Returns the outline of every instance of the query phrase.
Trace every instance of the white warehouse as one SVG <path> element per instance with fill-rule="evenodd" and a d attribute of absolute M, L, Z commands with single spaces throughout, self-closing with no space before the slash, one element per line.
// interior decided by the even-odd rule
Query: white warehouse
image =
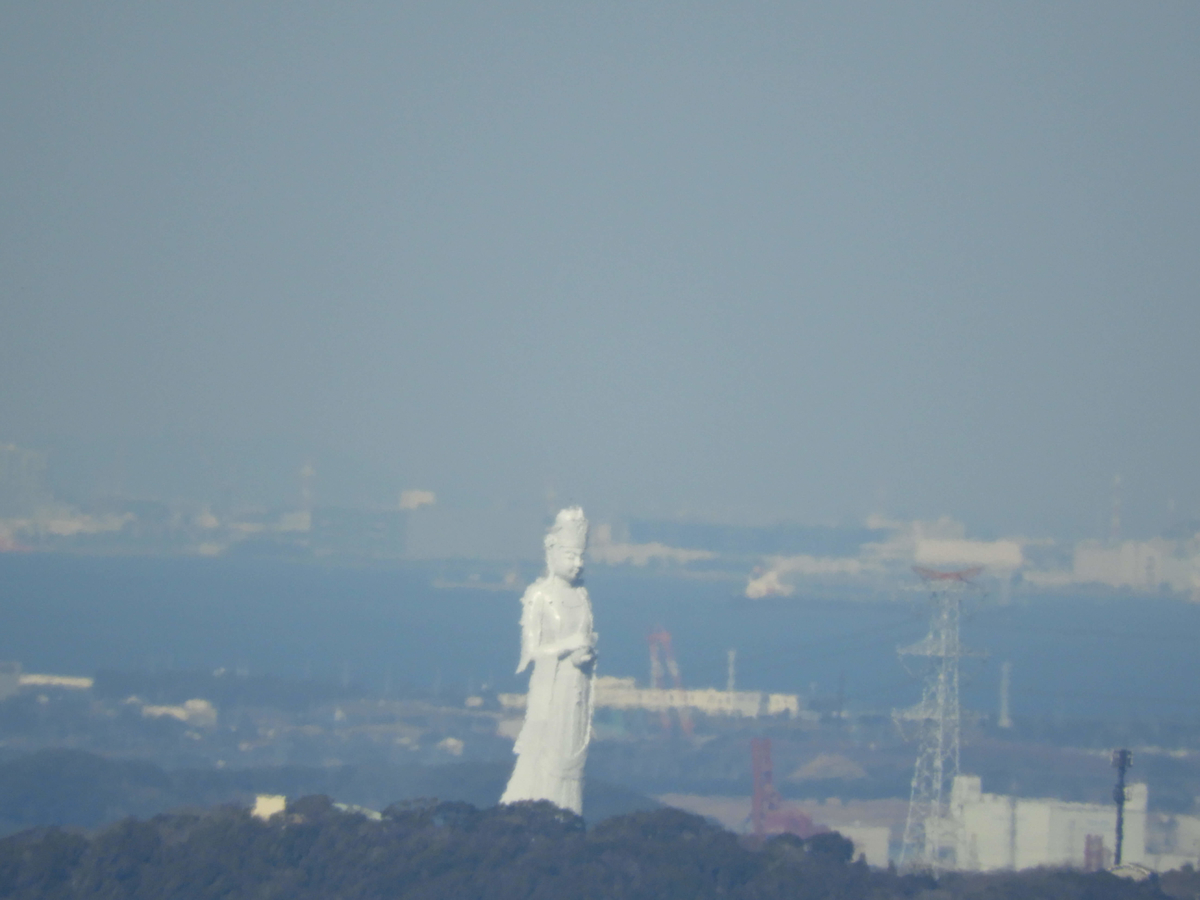
<path fill-rule="evenodd" d="M 1115 846 L 1116 804 L 1091 804 L 1048 799 L 1033 799 L 983 793 L 979 776 L 961 775 L 954 780 L 951 798 L 956 867 L 962 870 L 981 871 L 1049 866 L 1091 869 L 1112 866 Z M 1169 871 L 1185 864 L 1200 865 L 1200 818 L 1147 812 L 1148 792 L 1146 784 L 1136 783 L 1127 786 L 1121 862 L 1140 864 L 1157 871 Z"/>

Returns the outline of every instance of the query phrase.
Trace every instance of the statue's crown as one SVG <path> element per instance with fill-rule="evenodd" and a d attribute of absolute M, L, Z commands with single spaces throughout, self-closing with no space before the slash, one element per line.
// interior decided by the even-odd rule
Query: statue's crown
<path fill-rule="evenodd" d="M 581 551 L 586 547 L 588 531 L 588 523 L 581 507 L 576 506 L 560 510 L 557 515 L 554 524 L 549 530 L 545 538 L 545 544 L 547 548 L 554 546 L 575 548 Z"/>

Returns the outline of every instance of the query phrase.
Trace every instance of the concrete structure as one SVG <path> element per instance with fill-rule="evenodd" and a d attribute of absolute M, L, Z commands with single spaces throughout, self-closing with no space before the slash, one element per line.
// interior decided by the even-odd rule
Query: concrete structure
<path fill-rule="evenodd" d="M 763 716 L 786 715 L 790 718 L 803 718 L 804 713 L 798 695 L 755 691 L 723 691 L 712 688 L 702 689 L 670 689 L 638 688 L 634 677 L 599 676 L 595 679 L 593 702 L 597 708 L 659 712 L 675 709 L 692 709 L 709 715 L 754 718 Z M 525 694 L 499 694 L 502 707 L 513 710 L 524 709 L 526 702 Z"/>
<path fill-rule="evenodd" d="M 954 779 L 950 802 L 951 830 L 955 839 L 955 867 L 961 870 L 980 871 L 1055 866 L 1082 868 L 1105 868 L 1112 863 L 1116 823 L 1116 804 L 1088 804 L 1049 799 L 1030 799 L 983 793 L 979 776 L 960 775 Z M 1146 864 L 1148 791 L 1145 784 L 1128 785 L 1123 850 L 1123 862 Z"/>
<path fill-rule="evenodd" d="M 524 722 L 513 747 L 518 759 L 500 803 L 544 799 L 581 815 L 584 765 L 591 736 L 596 635 L 588 593 L 582 582 L 582 557 L 586 547 L 588 524 L 579 506 L 561 510 L 545 538 L 546 574 L 532 583 L 522 597 L 520 673 L 532 665 Z"/>

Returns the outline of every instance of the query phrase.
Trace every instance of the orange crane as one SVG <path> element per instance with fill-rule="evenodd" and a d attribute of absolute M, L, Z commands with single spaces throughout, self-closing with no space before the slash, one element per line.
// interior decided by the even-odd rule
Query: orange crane
<path fill-rule="evenodd" d="M 664 678 L 664 664 L 672 679 L 674 688 L 681 693 L 684 689 L 679 668 L 673 653 L 670 633 L 660 626 L 648 636 L 650 659 L 651 687 L 660 690 L 665 689 Z M 680 704 L 676 709 L 681 731 L 690 739 L 693 735 L 693 725 L 690 714 L 686 706 Z M 670 709 L 664 708 L 661 713 L 664 735 L 669 735 L 671 730 Z"/>

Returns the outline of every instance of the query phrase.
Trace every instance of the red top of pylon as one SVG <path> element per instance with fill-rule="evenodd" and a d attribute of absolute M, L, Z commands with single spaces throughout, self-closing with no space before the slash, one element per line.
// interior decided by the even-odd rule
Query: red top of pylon
<path fill-rule="evenodd" d="M 918 566 L 913 566 L 913 571 L 925 580 L 932 581 L 953 581 L 966 583 L 983 572 L 983 567 L 978 566 L 961 570 L 945 572 Z"/>

